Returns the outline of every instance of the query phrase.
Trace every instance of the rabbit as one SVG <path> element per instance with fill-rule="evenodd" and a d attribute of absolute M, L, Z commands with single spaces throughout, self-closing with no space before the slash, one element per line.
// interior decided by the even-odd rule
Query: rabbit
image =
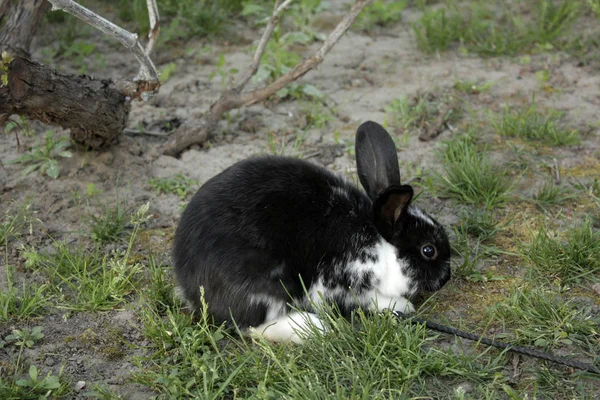
<path fill-rule="evenodd" d="M 175 234 L 173 252 L 174 270 L 181 294 L 194 310 L 201 308 L 201 286 L 209 312 L 216 323 L 234 323 L 244 332 L 261 336 L 271 341 L 301 343 L 304 339 L 298 334 L 312 324 L 319 329 L 326 329 L 313 310 L 315 305 L 323 301 L 336 306 L 345 316 L 358 307 L 368 310 L 415 311 L 410 299 L 420 290 L 437 291 L 450 279 L 450 246 L 444 227 L 423 211 L 412 204 L 413 188 L 400 182 L 400 173 L 395 144 L 386 130 L 376 122 L 366 121 L 358 127 L 355 140 L 355 152 L 359 179 L 367 194 L 343 178 L 314 163 L 290 157 L 276 156 L 257 156 L 238 162 L 207 181 L 195 194 L 184 211 Z"/>

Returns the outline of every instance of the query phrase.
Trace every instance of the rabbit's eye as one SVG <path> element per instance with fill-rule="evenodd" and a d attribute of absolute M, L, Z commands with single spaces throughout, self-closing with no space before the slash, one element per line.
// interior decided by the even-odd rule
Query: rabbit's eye
<path fill-rule="evenodd" d="M 436 250 L 434 246 L 429 244 L 422 246 L 421 251 L 422 255 L 427 259 L 431 259 L 435 258 L 436 254 Z"/>

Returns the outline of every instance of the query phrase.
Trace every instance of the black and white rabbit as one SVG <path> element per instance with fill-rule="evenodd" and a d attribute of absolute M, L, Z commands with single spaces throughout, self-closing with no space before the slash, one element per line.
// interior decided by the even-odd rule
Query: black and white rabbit
<path fill-rule="evenodd" d="M 324 300 L 333 303 L 345 314 L 361 305 L 365 309 L 390 309 L 408 312 L 415 311 L 409 299 L 421 289 L 436 291 L 450 279 L 450 251 L 448 239 L 443 227 L 424 212 L 411 204 L 413 189 L 408 185 L 401 185 L 398 159 L 394 143 L 385 128 L 369 120 L 358 127 L 355 145 L 358 175 L 366 194 L 344 179 L 315 164 L 293 158 L 270 156 L 257 157 L 238 162 L 206 182 L 193 197 L 183 214 L 175 236 L 173 257 L 176 275 L 182 295 L 197 310 L 200 306 L 200 287 L 204 288 L 204 298 L 216 323 L 233 320 L 241 328 L 248 328 L 272 341 L 302 341 L 295 331 L 311 319 L 318 327 L 322 325 L 309 306 Z M 291 311 L 289 303 L 301 304 L 307 312 Z"/>

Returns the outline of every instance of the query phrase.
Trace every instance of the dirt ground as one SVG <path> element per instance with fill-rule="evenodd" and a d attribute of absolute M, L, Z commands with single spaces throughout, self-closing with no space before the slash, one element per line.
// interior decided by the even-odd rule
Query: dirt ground
<path fill-rule="evenodd" d="M 72 241 L 90 239 L 83 215 L 90 209 L 77 204 L 72 193 L 85 193 L 88 184 L 96 184 L 101 202 L 113 204 L 118 196 L 134 208 L 148 201 L 153 218 L 144 227 L 146 240 L 140 240 L 135 250 L 155 254 L 162 263 L 169 264 L 170 241 L 182 208 L 178 196 L 154 192 L 147 182 L 154 177 L 168 178 L 180 173 L 201 184 L 233 163 L 252 155 L 271 152 L 269 137 L 290 154 L 298 132 L 307 134 L 299 149 L 305 157 L 340 173 L 353 177 L 355 165 L 354 156 L 347 150 L 352 147 L 356 127 L 365 120 L 385 121 L 384 107 L 400 96 L 412 96 L 419 92 L 438 92 L 451 89 L 457 80 L 496 82 L 489 91 L 468 96 L 469 106 L 476 110 L 484 108 L 499 110 L 502 105 L 518 106 L 527 103 L 535 91 L 537 104 L 565 111 L 570 124 L 587 132 L 580 145 L 562 148 L 550 156 L 534 152 L 533 157 L 539 159 L 539 173 L 523 176 L 518 186 L 521 195 L 529 195 L 548 175 L 543 166 L 555 159 L 562 171 L 580 171 L 579 177 L 594 176 L 600 169 L 600 71 L 597 65 L 581 65 L 577 59 L 562 53 L 534 54 L 526 65 L 518 58 L 482 58 L 453 51 L 439 55 L 427 55 L 417 49 L 410 23 L 418 18 L 419 12 L 410 9 L 405 11 L 403 21 L 391 27 L 367 34 L 353 30 L 341 39 L 321 65 L 300 80 L 315 85 L 326 95 L 327 103 L 336 112 L 325 127 L 305 129 L 305 105 L 299 101 L 271 102 L 232 112 L 230 122 L 224 121 L 206 145 L 187 150 L 178 158 L 161 155 L 159 149 L 165 138 L 147 135 L 127 134 L 114 146 L 104 151 L 73 151 L 73 158 L 60 161 L 60 178 L 54 180 L 36 173 L 22 177 L 23 165 L 5 163 L 0 169 L 0 213 L 28 202 L 39 222 L 17 242 L 9 244 L 8 263 L 22 265 L 21 244 L 42 250 L 50 248 L 53 239 Z M 87 387 L 103 382 L 127 399 L 146 398 L 153 394 L 147 389 L 126 379 L 136 369 L 129 360 L 132 355 L 143 353 L 144 339 L 134 312 L 127 308 L 101 313 L 54 311 L 38 320 L 22 323 L 28 326 L 43 325 L 45 337 L 41 345 L 24 352 L 25 360 L 55 371 L 64 365 L 64 372 L 73 382 L 84 381 Z M 194 41 L 157 50 L 155 59 L 159 69 L 173 61 L 176 68 L 157 96 L 150 103 L 133 103 L 128 127 L 166 133 L 183 122 L 197 118 L 218 96 L 222 87 L 219 78 L 209 79 L 219 55 L 225 54 L 226 66 L 243 70 L 251 58 L 248 41 L 239 38 L 228 41 Z M 453 134 L 446 128 L 438 138 L 427 142 L 419 141 L 415 133 L 408 136 L 399 153 L 404 181 L 417 180 L 439 167 L 434 156 L 440 142 Z M 85 31 L 103 62 L 89 62 L 87 74 L 100 77 L 132 77 L 137 69 L 132 57 L 119 47 L 92 31 Z M 503 292 L 501 286 L 458 282 L 450 282 L 437 300 L 450 302 L 440 309 L 450 321 L 468 312 L 474 297 L 483 298 Z M 450 201 L 424 196 L 419 203 L 447 226 L 458 221 L 458 211 Z M 2 134 L 0 138 L 0 160 L 8 162 L 43 136 L 20 137 L 21 147 L 17 146 L 15 136 Z M 35 58 L 44 60 L 47 49 L 57 45 L 52 25 L 44 25 L 33 44 Z M 552 91 L 541 90 L 536 71 L 549 70 Z M 77 72 L 75 61 L 58 58 L 51 62 L 65 72 Z M 332 1 L 333 9 L 321 18 L 330 23 L 342 14 L 342 5 Z M 111 334 L 124 338 L 118 349 L 125 356 L 111 357 Z M 497 267 L 518 275 L 521 268 L 508 260 Z M 0 338 L 21 325 L 9 323 L 0 325 Z M 17 271 L 17 281 L 34 279 L 22 266 Z M 9 348 L 0 349 L 0 362 L 8 362 L 13 355 Z M 256 37 L 258 32 L 242 26 L 240 36 Z M 483 137 L 491 143 L 498 143 L 499 137 L 489 130 Z M 48 128 L 31 123 L 38 133 Z M 512 156 L 505 152 L 498 152 L 499 158 Z M 59 128 L 53 128 L 61 134 L 69 134 Z"/>

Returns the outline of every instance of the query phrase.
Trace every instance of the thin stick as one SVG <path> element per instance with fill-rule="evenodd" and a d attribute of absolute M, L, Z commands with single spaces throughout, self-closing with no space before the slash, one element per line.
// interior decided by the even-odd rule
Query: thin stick
<path fill-rule="evenodd" d="M 147 0 L 147 6 L 149 18 L 150 25 L 150 29 L 148 33 L 148 42 L 146 46 L 145 53 L 149 57 L 153 49 L 160 30 L 160 22 L 159 13 L 157 5 L 156 0 Z"/>
<path fill-rule="evenodd" d="M 266 87 L 251 92 L 241 97 L 240 101 L 242 105 L 248 106 L 254 104 L 267 98 L 287 85 L 291 82 L 296 80 L 321 63 L 325 56 L 338 41 L 351 25 L 363 9 L 367 6 L 371 4 L 373 0 L 358 0 L 327 38 L 319 50 L 311 57 L 295 66 L 293 69 Z"/>
<path fill-rule="evenodd" d="M 257 72 L 259 64 L 268 42 L 278 22 L 281 12 L 294 0 L 287 0 L 281 5 L 281 0 L 277 0 L 275 4 L 273 13 L 270 18 L 260 40 L 251 64 L 244 74 L 240 78 L 238 82 L 234 85 L 232 90 L 237 93 L 241 92 L 247 83 Z"/>
<path fill-rule="evenodd" d="M 132 52 L 140 64 L 140 69 L 133 82 L 140 82 L 137 92 L 132 94 L 145 100 L 147 100 L 153 96 L 160 85 L 158 73 L 152 61 L 138 40 L 138 35 L 130 32 L 114 24 L 88 9 L 71 0 L 48 0 L 52 5 L 54 10 L 61 10 L 70 14 L 76 17 L 106 34 L 120 41 L 125 48 Z M 149 11 L 152 26 L 152 17 L 158 18 L 158 14 L 149 10 Z M 154 0 L 148 0 L 148 3 L 154 2 Z"/>

